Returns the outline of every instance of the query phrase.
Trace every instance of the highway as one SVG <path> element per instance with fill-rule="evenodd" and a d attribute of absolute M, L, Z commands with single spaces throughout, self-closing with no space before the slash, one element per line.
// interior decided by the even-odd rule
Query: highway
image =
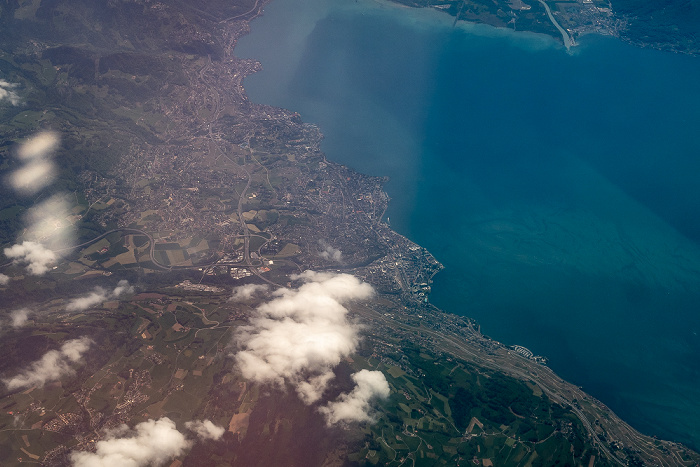
<path fill-rule="evenodd" d="M 145 235 L 150 241 L 149 253 L 149 257 L 155 266 L 163 270 L 172 270 L 172 267 L 163 265 L 157 262 L 154 256 L 155 242 L 154 238 L 148 233 L 140 229 L 128 228 L 121 228 L 117 229 L 113 229 L 98 236 L 86 242 L 71 247 L 55 250 L 51 250 L 55 253 L 58 253 L 88 246 L 113 233 L 118 232 L 129 234 Z"/>
<path fill-rule="evenodd" d="M 669 451 L 664 457 L 660 455 L 660 449 L 653 445 L 657 440 L 639 433 L 618 417 L 603 404 L 574 385 L 563 380 L 548 367 L 528 359 L 502 346 L 494 349 L 486 349 L 483 344 L 493 347 L 493 342 L 476 332 L 467 338 L 462 336 L 421 326 L 410 325 L 376 311 L 367 306 L 355 306 L 352 310 L 366 317 L 370 321 L 380 321 L 392 329 L 401 329 L 430 337 L 437 349 L 467 362 L 507 374 L 520 380 L 533 382 L 553 401 L 573 411 L 581 421 L 591 441 L 610 462 L 619 465 L 628 465 L 610 450 L 610 443 L 614 441 L 639 452 L 641 457 L 652 464 L 660 466 L 693 465 L 683 461 L 680 450 L 675 443 L 663 441 L 663 447 Z M 597 420 L 607 433 L 608 442 L 601 441 L 593 424 Z M 379 327 L 371 327 L 376 332 Z M 580 401 L 579 406 L 573 401 Z"/>
<path fill-rule="evenodd" d="M 277 287 L 281 286 L 261 275 L 257 266 L 252 263 L 250 256 L 250 240 L 251 234 L 243 216 L 243 205 L 252 181 L 252 174 L 243 166 L 238 164 L 222 150 L 217 139 L 212 131 L 212 124 L 219 118 L 221 111 L 220 98 L 216 87 L 209 84 L 205 78 L 204 74 L 211 64 L 211 57 L 208 57 L 207 64 L 199 71 L 199 79 L 207 88 L 212 95 L 212 99 L 215 104 L 215 108 L 212 116 L 208 124 L 208 136 L 211 143 L 219 154 L 217 160 L 222 157 L 229 161 L 236 171 L 245 173 L 247 180 L 246 186 L 240 193 L 237 206 L 237 212 L 243 233 L 244 243 L 244 264 L 228 263 L 221 262 L 210 265 L 232 265 L 240 267 L 246 267 L 254 274 L 262 280 Z M 257 0 L 255 6 L 249 13 L 255 10 L 258 6 Z M 260 166 L 267 170 L 257 159 L 256 161 Z M 248 149 L 253 160 L 252 149 Z M 233 19 L 229 18 L 223 22 Z"/>

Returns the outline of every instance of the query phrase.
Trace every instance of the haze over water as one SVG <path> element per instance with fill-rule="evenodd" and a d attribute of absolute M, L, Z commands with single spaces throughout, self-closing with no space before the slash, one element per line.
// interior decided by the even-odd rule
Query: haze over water
<path fill-rule="evenodd" d="M 700 89 L 700 59 L 632 47 L 610 38 L 585 37 L 570 56 L 550 38 L 479 26 L 451 27 L 452 19 L 432 10 L 411 10 L 365 0 L 274 0 L 237 46 L 237 56 L 260 59 L 265 70 L 246 79 L 245 86 L 252 101 L 298 110 L 304 121 L 318 124 L 326 138 L 322 147 L 328 158 L 367 173 L 392 177 L 386 188 L 392 199 L 388 214 L 393 228 L 429 249 L 447 268 L 435 278 L 431 301 L 442 309 L 478 319 L 484 333 L 507 344 L 521 344 L 549 358 L 551 367 L 562 377 L 584 387 L 640 431 L 700 447 L 700 197 Z"/>

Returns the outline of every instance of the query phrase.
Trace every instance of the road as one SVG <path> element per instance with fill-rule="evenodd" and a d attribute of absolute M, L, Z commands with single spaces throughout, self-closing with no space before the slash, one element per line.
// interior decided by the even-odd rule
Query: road
<path fill-rule="evenodd" d="M 245 13 L 230 17 L 223 20 L 219 21 L 221 23 L 228 22 L 245 16 L 248 15 L 258 9 L 259 5 L 261 2 L 261 0 L 256 0 L 254 7 Z"/>
<path fill-rule="evenodd" d="M 608 460 L 618 465 L 627 465 L 609 449 L 610 443 L 601 441 L 593 422 L 597 421 L 607 431 L 608 441 L 616 441 L 627 447 L 640 452 L 640 456 L 652 464 L 660 466 L 691 465 L 681 457 L 681 448 L 670 442 L 662 442 L 668 453 L 662 457 L 659 449 L 654 445 L 657 441 L 636 431 L 601 403 L 576 386 L 563 380 L 548 367 L 530 360 L 502 346 L 494 349 L 485 349 L 484 343 L 493 347 L 493 342 L 476 331 L 468 338 L 441 330 L 407 324 L 365 306 L 357 306 L 352 309 L 372 321 L 380 321 L 392 329 L 400 329 L 430 337 L 437 349 L 468 362 L 504 373 L 524 381 L 529 381 L 537 385 L 553 401 L 572 410 L 581 421 L 591 441 Z"/>
<path fill-rule="evenodd" d="M 128 228 L 121 228 L 117 229 L 113 229 L 98 236 L 86 242 L 71 247 L 55 250 L 51 250 L 55 253 L 59 253 L 72 250 L 83 247 L 88 246 L 113 233 L 118 232 L 129 234 L 143 235 L 147 237 L 150 243 L 149 252 L 149 257 L 155 266 L 163 270 L 172 270 L 172 267 L 163 265 L 157 262 L 154 256 L 155 242 L 154 238 L 148 233 L 140 229 Z"/>

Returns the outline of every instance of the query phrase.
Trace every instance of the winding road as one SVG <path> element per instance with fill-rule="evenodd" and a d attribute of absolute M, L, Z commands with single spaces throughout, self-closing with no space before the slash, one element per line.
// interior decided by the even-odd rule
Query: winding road
<path fill-rule="evenodd" d="M 121 228 L 119 229 L 113 229 L 98 236 L 86 242 L 71 247 L 55 250 L 51 250 L 55 253 L 58 253 L 72 250 L 83 247 L 88 246 L 113 233 L 120 232 L 130 234 L 144 235 L 148 238 L 150 243 L 149 254 L 150 259 L 156 267 L 165 270 L 172 270 L 173 268 L 169 266 L 165 266 L 157 262 L 154 256 L 155 242 L 154 238 L 148 233 L 140 229 L 128 228 Z"/>

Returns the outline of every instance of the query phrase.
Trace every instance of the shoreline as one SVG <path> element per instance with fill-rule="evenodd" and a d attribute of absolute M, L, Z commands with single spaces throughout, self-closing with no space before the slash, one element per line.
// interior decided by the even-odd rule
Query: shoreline
<path fill-rule="evenodd" d="M 554 26 L 558 29 L 562 36 L 563 42 L 568 52 L 572 47 L 577 45 L 573 39 L 569 35 L 559 24 L 554 17 L 547 3 L 543 0 L 538 0 L 544 7 L 546 11 L 549 18 Z"/>
<path fill-rule="evenodd" d="M 446 12 L 442 10 L 428 6 L 426 7 L 414 7 L 398 3 L 393 0 L 367 0 L 368 3 L 372 3 L 376 5 L 381 9 L 409 12 L 417 12 L 419 17 L 418 21 L 427 21 L 429 17 L 431 21 L 436 22 L 453 29 L 459 29 L 471 34 L 483 37 L 502 37 L 512 39 L 516 42 L 521 41 L 534 42 L 542 43 L 543 48 L 555 44 L 559 46 L 564 45 L 555 36 L 544 33 L 527 30 L 517 30 L 507 27 L 494 25 L 484 22 L 479 22 L 463 20 L 457 20 Z M 550 44 L 543 44 L 546 42 Z"/>
<path fill-rule="evenodd" d="M 643 435 L 612 413 L 605 404 L 581 391 L 571 383 L 566 382 L 557 376 L 552 370 L 546 367 L 545 373 L 550 372 L 553 378 L 558 378 L 563 385 L 573 391 L 571 388 L 576 388 L 576 393 L 580 395 L 584 394 L 586 396 L 586 400 L 592 401 L 593 405 L 597 406 L 612 419 L 612 423 L 621 425 L 620 427 L 621 433 L 625 433 L 631 439 L 637 439 L 629 442 L 639 442 L 650 443 L 651 437 L 646 435 Z M 394 235 L 411 244 L 419 246 L 412 241 L 407 237 L 395 231 L 386 223 L 380 218 L 376 225 L 381 226 L 389 231 Z M 495 365 L 491 368 L 495 368 L 508 374 L 512 373 L 507 372 L 501 367 L 495 364 L 487 355 L 474 356 L 481 365 Z M 326 154 L 320 151 L 320 146 L 315 149 L 322 153 L 325 160 L 328 160 L 328 163 L 335 166 L 343 167 L 347 169 L 361 177 L 369 177 L 369 176 L 346 166 L 342 164 L 326 158 Z M 499 342 L 490 339 L 484 336 L 479 332 L 473 333 L 475 340 L 481 342 L 486 341 L 497 347 L 506 347 Z M 528 380 L 526 379 L 535 378 L 539 380 L 537 369 L 542 367 L 530 367 L 529 369 L 535 368 L 535 373 L 515 373 L 519 379 Z M 469 320 L 469 318 L 459 316 L 453 313 L 443 311 L 431 304 L 427 304 L 434 312 L 445 315 L 463 318 Z M 384 0 L 374 0 L 374 3 L 381 4 L 388 4 L 392 7 L 409 10 L 412 8 L 405 6 L 400 6 Z M 675 446 L 680 443 L 668 441 L 660 441 L 669 447 L 673 446 L 675 452 Z M 321 130 L 320 125 L 313 124 L 315 125 L 320 133 Z M 483 25 L 492 29 L 498 29 L 491 26 Z M 432 275 L 433 278 L 439 271 L 435 271 Z M 384 193 L 387 199 L 387 205 L 388 203 L 388 196 L 385 191 Z M 575 396 L 573 399 L 569 399 L 569 401 L 576 400 Z M 516 357 L 514 361 L 518 361 L 517 359 L 522 357 Z M 433 259 L 432 254 L 428 253 Z M 476 25 L 477 23 L 469 23 Z M 258 106 L 262 104 L 254 104 Z M 587 419 L 585 415 L 583 419 Z M 665 464 L 669 466 L 673 464 Z M 508 357 L 506 360 L 510 360 Z"/>

